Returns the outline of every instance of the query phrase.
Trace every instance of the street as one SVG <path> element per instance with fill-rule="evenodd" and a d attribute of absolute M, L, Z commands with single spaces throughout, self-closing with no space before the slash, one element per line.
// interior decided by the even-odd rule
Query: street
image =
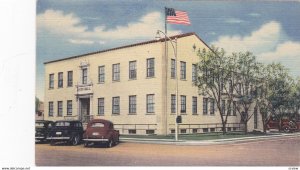
<path fill-rule="evenodd" d="M 97 147 L 86 148 L 82 145 L 74 146 L 69 146 L 61 145 L 51 146 L 48 144 L 36 144 L 36 165 L 39 166 L 165 166 L 163 165 L 172 166 L 300 166 L 300 138 L 296 136 L 294 137 L 286 137 L 254 141 L 249 141 L 240 143 L 199 146 L 183 146 L 175 145 L 153 144 L 131 143 L 123 142 L 113 148 Z"/>

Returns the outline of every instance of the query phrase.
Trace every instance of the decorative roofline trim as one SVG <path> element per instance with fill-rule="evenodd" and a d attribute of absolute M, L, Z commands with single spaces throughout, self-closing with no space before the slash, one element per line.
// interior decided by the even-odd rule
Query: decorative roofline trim
<path fill-rule="evenodd" d="M 125 48 L 133 47 L 143 45 L 154 43 L 160 42 L 164 42 L 165 40 L 165 38 L 161 38 L 157 40 L 152 40 L 138 43 L 122 46 L 99 51 L 89 53 L 73 56 L 64 58 L 50 61 L 44 62 L 44 64 L 47 64 L 61 61 L 71 59 L 77 58 L 90 55 L 101 53 L 117 50 Z M 194 35 L 204 44 L 210 49 L 210 48 L 195 32 L 192 32 L 188 33 L 182 34 L 171 36 L 170 35 L 170 39 L 180 38 L 189 36 Z M 168 39 L 167 41 L 169 41 Z"/>

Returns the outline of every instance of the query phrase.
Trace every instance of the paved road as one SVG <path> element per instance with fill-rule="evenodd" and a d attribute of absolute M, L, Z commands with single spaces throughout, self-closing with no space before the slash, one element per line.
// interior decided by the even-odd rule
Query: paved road
<path fill-rule="evenodd" d="M 51 146 L 48 144 L 36 144 L 36 165 L 39 166 L 147 166 L 166 165 L 171 166 L 175 165 L 188 166 L 300 166 L 300 137 L 283 137 L 281 138 L 230 144 L 226 144 L 202 146 L 182 146 L 174 145 L 152 144 L 126 143 L 121 143 L 117 146 L 112 148 L 96 147 L 98 148 L 84 148 L 83 145 L 75 146 Z"/>

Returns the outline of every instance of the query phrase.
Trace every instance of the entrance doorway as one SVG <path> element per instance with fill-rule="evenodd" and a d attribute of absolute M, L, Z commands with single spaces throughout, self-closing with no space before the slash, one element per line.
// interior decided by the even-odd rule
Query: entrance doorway
<path fill-rule="evenodd" d="M 81 98 L 79 99 L 80 101 L 80 117 L 83 122 L 85 122 L 88 118 L 89 120 L 90 110 L 90 98 Z"/>

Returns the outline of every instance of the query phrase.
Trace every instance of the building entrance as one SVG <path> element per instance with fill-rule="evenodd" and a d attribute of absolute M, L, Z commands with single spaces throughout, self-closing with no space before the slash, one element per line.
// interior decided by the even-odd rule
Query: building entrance
<path fill-rule="evenodd" d="M 87 122 L 90 118 L 90 98 L 81 98 L 79 99 L 80 103 L 80 118 L 82 122 Z"/>

